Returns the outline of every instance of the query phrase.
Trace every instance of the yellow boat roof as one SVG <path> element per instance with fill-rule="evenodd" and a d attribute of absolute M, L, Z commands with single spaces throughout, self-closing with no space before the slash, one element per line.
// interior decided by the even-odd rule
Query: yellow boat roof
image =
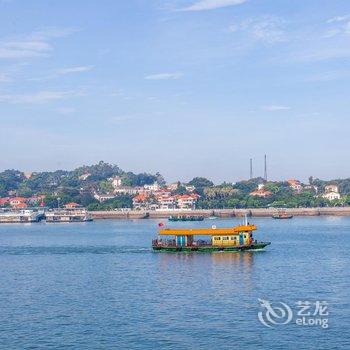
<path fill-rule="evenodd" d="M 214 227 L 208 228 L 163 228 L 158 231 L 160 235 L 203 235 L 237 235 L 241 232 L 244 232 L 256 230 L 258 228 L 254 225 L 239 225 L 239 226 L 224 228 L 218 228 Z"/>

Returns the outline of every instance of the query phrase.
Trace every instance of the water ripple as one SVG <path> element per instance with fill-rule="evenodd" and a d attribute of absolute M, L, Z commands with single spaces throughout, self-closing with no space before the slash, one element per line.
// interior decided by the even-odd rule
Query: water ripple
<path fill-rule="evenodd" d="M 151 248 L 143 247 L 131 247 L 109 246 L 102 246 L 98 247 L 94 246 L 58 246 L 54 247 L 50 246 L 49 247 L 43 246 L 39 247 L 25 246 L 7 247 L 9 246 L 0 246 L 0 255 L 58 255 L 81 254 L 123 254 L 127 253 L 138 254 L 142 254 L 151 252 Z"/>

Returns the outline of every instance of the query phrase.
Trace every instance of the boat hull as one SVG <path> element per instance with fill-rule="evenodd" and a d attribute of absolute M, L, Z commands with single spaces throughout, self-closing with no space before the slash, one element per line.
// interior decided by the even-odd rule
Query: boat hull
<path fill-rule="evenodd" d="M 286 219 L 292 219 L 293 217 L 293 215 L 288 215 L 284 216 L 272 216 L 273 219 L 283 220 Z"/>
<path fill-rule="evenodd" d="M 168 220 L 173 222 L 182 221 L 180 222 L 185 222 L 190 221 L 188 222 L 199 221 L 203 221 L 204 219 L 204 217 L 186 217 L 182 218 L 174 217 L 169 217 Z"/>
<path fill-rule="evenodd" d="M 241 251 L 260 250 L 271 244 L 270 242 L 259 242 L 250 245 L 244 246 L 230 246 L 226 247 L 220 246 L 182 246 L 184 247 L 178 246 L 152 246 L 153 250 L 159 252 L 209 252 L 207 253 L 216 252 L 237 252 Z"/>

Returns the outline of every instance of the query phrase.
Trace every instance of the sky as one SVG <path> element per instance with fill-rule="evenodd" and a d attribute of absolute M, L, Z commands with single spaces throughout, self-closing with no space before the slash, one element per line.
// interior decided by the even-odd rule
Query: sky
<path fill-rule="evenodd" d="M 187 181 L 196 176 L 205 176 L 217 183 L 223 181 L 235 182 L 249 177 L 249 158 L 253 159 L 254 176 L 263 176 L 263 156 L 267 154 L 269 179 L 278 180 L 290 178 L 305 180 L 310 176 L 326 179 L 350 177 L 350 165 L 348 161 L 350 119 L 350 2 L 337 0 L 127 0 L 27 0 L 0 0 L 0 144 L 1 150 L 0 169 L 19 169 L 23 171 L 70 169 L 102 160 L 119 165 L 122 169 L 138 172 L 161 172 L 168 181 Z"/>

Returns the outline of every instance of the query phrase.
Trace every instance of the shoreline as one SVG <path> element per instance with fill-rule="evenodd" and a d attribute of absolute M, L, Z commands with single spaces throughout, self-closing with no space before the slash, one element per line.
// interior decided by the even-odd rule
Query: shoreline
<path fill-rule="evenodd" d="M 276 213 L 276 209 L 270 209 L 260 208 L 258 209 L 253 208 L 249 209 L 214 209 L 182 210 L 146 211 L 133 210 L 125 211 L 91 211 L 89 212 L 95 220 L 102 219 L 162 219 L 167 218 L 172 215 L 198 215 L 203 216 L 206 218 L 213 216 L 220 218 L 243 217 L 246 215 L 249 217 L 272 217 L 272 215 Z M 324 207 L 322 208 L 288 208 L 282 209 L 288 214 L 295 216 L 350 216 L 350 207 L 340 207 L 328 208 Z"/>

